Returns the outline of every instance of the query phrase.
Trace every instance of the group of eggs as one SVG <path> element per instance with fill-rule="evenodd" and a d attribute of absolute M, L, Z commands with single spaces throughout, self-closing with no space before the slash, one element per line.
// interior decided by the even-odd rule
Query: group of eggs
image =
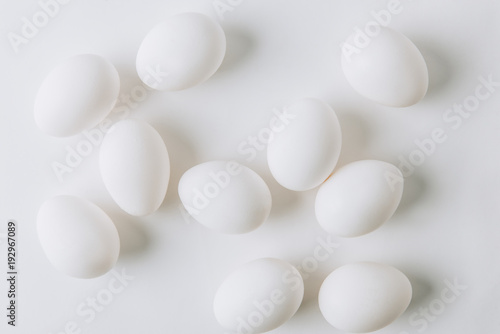
<path fill-rule="evenodd" d="M 319 224 L 328 232 L 341 237 L 356 237 L 373 231 L 390 218 L 398 207 L 403 191 L 402 173 L 396 167 L 383 161 L 365 160 L 350 163 L 334 172 L 341 150 L 341 129 L 335 113 L 326 103 L 314 98 L 302 98 L 290 105 L 286 111 L 296 117 L 268 143 L 267 156 L 270 171 L 279 184 L 293 191 L 303 191 L 318 188 L 314 210 Z M 196 13 L 184 13 L 172 17 L 152 29 L 145 37 L 138 51 L 136 62 L 137 73 L 144 83 L 153 89 L 171 91 L 189 88 L 206 80 L 215 73 L 224 58 L 227 43 L 222 28 L 207 16 Z M 170 161 L 166 146 L 159 133 L 149 123 L 136 119 L 118 121 L 105 136 L 100 149 L 99 162 L 101 175 L 107 190 L 118 206 L 130 215 L 141 216 L 155 212 L 164 200 L 170 178 Z M 54 267 L 73 277 L 92 278 L 104 274 L 113 267 L 119 256 L 120 242 L 117 230 L 108 215 L 96 205 L 87 200 L 74 196 L 60 195 L 47 200 L 40 208 L 37 219 L 38 236 L 45 254 Z M 271 210 L 272 196 L 264 180 L 254 171 L 233 161 L 211 161 L 194 166 L 185 172 L 179 182 L 178 191 L 180 199 L 188 212 L 201 224 L 218 232 L 234 234 L 246 233 L 256 229 L 267 219 Z M 112 109 L 118 97 L 120 84 L 118 73 L 112 64 L 99 56 L 87 54 L 70 58 L 51 71 L 41 85 L 34 106 L 35 121 L 41 130 L 52 136 L 63 137 L 75 135 L 100 123 Z M 295 268 L 282 260 L 263 258 L 247 263 L 227 277 L 216 293 L 214 307 L 215 317 L 223 327 L 239 332 L 251 329 L 253 333 L 262 333 L 280 326 L 294 315 L 302 302 L 304 287 L 302 278 Z M 324 281 L 319 292 L 319 307 L 326 320 L 336 328 L 351 332 L 370 332 L 386 326 L 403 313 L 411 301 L 412 289 L 408 278 L 397 269 L 383 264 L 361 262 L 343 266 L 333 271 Z M 399 32 L 381 26 L 379 33 L 366 47 L 348 55 L 342 54 L 342 69 L 353 88 L 367 98 L 386 105 L 402 107 L 416 103 L 426 94 L 428 77 L 425 61 L 413 43 Z M 161 81 L 155 80 L 151 72 L 159 69 L 167 74 Z"/>

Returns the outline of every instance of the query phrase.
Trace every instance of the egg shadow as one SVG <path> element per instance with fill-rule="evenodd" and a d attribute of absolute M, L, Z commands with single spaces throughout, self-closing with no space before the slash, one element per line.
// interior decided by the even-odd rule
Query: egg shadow
<path fill-rule="evenodd" d="M 162 204 L 159 209 L 159 212 L 166 212 L 175 207 L 177 211 L 180 201 L 178 194 L 178 187 L 179 181 L 184 172 L 198 163 L 196 157 L 195 151 L 189 139 L 176 128 L 172 125 L 159 120 L 152 120 L 151 123 L 159 133 L 166 144 L 169 155 L 170 163 L 170 178 L 166 196 Z"/>
<path fill-rule="evenodd" d="M 131 89 L 137 86 L 142 86 L 147 87 L 141 80 L 138 75 L 136 70 L 135 65 L 118 63 L 114 64 L 116 68 L 120 78 L 120 95 L 124 94 L 125 95 L 130 95 Z M 154 92 L 154 90 L 147 90 L 151 92 Z M 116 105 L 120 104 L 119 100 Z"/>
<path fill-rule="evenodd" d="M 456 57 L 445 57 L 446 53 L 443 48 L 428 40 L 411 39 L 420 51 L 427 65 L 429 76 L 429 83 L 427 92 L 424 100 L 436 98 L 452 81 L 459 65 L 452 61 Z"/>
<path fill-rule="evenodd" d="M 412 288 L 412 298 L 408 307 L 405 312 L 408 314 L 412 313 L 418 310 L 418 308 L 422 306 L 429 298 L 429 297 L 433 295 L 435 291 L 434 287 L 430 281 L 418 275 L 411 274 L 405 273 L 409 280 L 411 284 Z"/>
<path fill-rule="evenodd" d="M 341 127 L 342 137 L 342 147 L 339 159 L 336 168 L 337 169 L 351 162 L 366 158 L 367 144 L 368 146 L 371 130 L 366 120 L 352 110 L 346 109 L 339 109 L 341 110 L 336 112 Z"/>
<path fill-rule="evenodd" d="M 225 26 L 224 30 L 226 37 L 226 51 L 225 56 L 218 70 L 214 76 L 230 71 L 231 71 L 251 55 L 256 46 L 255 39 L 246 31 L 236 26 Z"/>
<path fill-rule="evenodd" d="M 305 290 L 304 288 L 303 306 L 306 307 L 311 304 L 317 304 L 317 302 L 319 291 L 323 282 L 330 272 L 319 270 L 313 273 L 309 273 L 307 277 L 304 280 L 304 284 Z"/>
<path fill-rule="evenodd" d="M 404 215 L 408 213 L 412 207 L 414 207 L 417 202 L 425 197 L 424 195 L 428 192 L 428 183 L 421 173 L 416 172 L 409 176 L 404 179 L 404 187 L 401 200 L 399 205 L 397 209 L 394 214 L 394 217 L 399 217 Z"/>
<path fill-rule="evenodd" d="M 152 240 L 147 227 L 141 220 L 140 217 L 134 217 L 121 210 L 111 203 L 110 205 L 100 205 L 112 220 L 114 223 L 118 232 L 120 240 L 120 258 L 125 257 L 134 257 L 146 253 L 150 246 Z"/>
<path fill-rule="evenodd" d="M 268 219 L 278 219 L 284 217 L 293 213 L 293 208 L 297 207 L 297 205 L 300 201 L 300 192 L 293 191 L 286 188 L 279 184 L 272 175 L 268 168 L 262 169 L 257 169 L 251 168 L 263 179 L 267 185 L 271 193 L 272 199 L 272 206 L 270 214 Z"/>
<path fill-rule="evenodd" d="M 304 294 L 302 302 L 294 318 L 299 319 L 309 319 L 313 316 L 318 317 L 318 320 L 323 318 L 320 312 L 319 308 L 318 299 L 319 291 L 323 282 L 327 276 L 332 272 L 332 268 L 322 268 L 307 274 L 309 276 L 303 276 L 304 284 Z"/>

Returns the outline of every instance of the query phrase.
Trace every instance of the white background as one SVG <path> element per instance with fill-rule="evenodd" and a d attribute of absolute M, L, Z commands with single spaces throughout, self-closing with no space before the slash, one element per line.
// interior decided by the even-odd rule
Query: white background
<path fill-rule="evenodd" d="M 8 40 L 8 32 L 20 33 L 23 17 L 31 18 L 40 8 L 36 1 L 0 1 L 0 85 L 1 99 L 0 232 L 5 232 L 8 218 L 19 222 L 19 291 L 18 328 L 8 327 L 2 310 L 0 333 L 61 333 L 68 322 L 75 322 L 82 333 L 224 333 L 212 314 L 212 299 L 217 288 L 227 274 L 246 261 L 261 257 L 277 257 L 298 265 L 313 254 L 318 238 L 327 238 L 315 220 L 313 206 L 316 190 L 300 193 L 284 190 L 270 176 L 263 150 L 252 162 L 236 151 L 239 144 L 268 125 L 273 108 L 280 108 L 299 97 L 311 96 L 323 99 L 336 110 L 343 130 L 344 145 L 339 166 L 358 159 L 375 158 L 398 164 L 398 156 L 408 157 L 416 148 L 414 141 L 425 139 L 436 126 L 444 130 L 448 138 L 406 180 L 402 204 L 392 219 L 376 232 L 357 238 L 340 240 L 336 252 L 305 280 L 305 300 L 294 318 L 272 333 L 337 333 L 318 312 L 317 293 L 321 282 L 335 267 L 355 261 L 370 260 L 394 265 L 407 274 L 414 287 L 414 299 L 407 310 L 398 320 L 378 333 L 498 333 L 500 329 L 500 272 L 499 263 L 500 211 L 500 88 L 455 130 L 442 120 L 445 110 L 473 94 L 479 77 L 491 75 L 500 82 L 500 1 L 401 0 L 402 12 L 393 16 L 390 26 L 409 36 L 422 52 L 430 70 L 429 94 L 417 105 L 402 109 L 384 107 L 358 96 L 341 73 L 339 44 L 356 28 L 373 19 L 370 12 L 387 8 L 387 1 L 294 0 L 290 1 L 247 0 L 218 18 L 211 0 L 73 1 L 63 7 L 37 35 L 15 53 Z M 135 71 L 135 57 L 139 44 L 147 32 L 162 19 L 182 11 L 199 11 L 218 19 L 227 34 L 227 56 L 219 71 L 208 81 L 192 89 L 173 93 L 153 92 L 131 112 L 131 116 L 147 120 L 158 129 L 168 146 L 172 165 L 171 181 L 165 202 L 157 213 L 141 219 L 128 216 L 113 204 L 102 183 L 97 166 L 97 149 L 59 183 L 50 165 L 55 161 L 65 162 L 66 144 L 74 148 L 84 136 L 62 139 L 48 137 L 38 130 L 33 119 L 33 100 L 40 83 L 51 68 L 68 57 L 80 53 L 98 53 L 113 62 L 120 74 L 124 95 L 140 82 Z M 67 277 L 53 269 L 42 252 L 34 227 L 39 204 L 54 194 L 76 194 L 94 201 L 109 213 L 119 228 L 123 248 L 116 269 L 135 277 L 90 323 L 76 313 L 78 305 L 106 288 L 113 274 L 90 280 L 80 280 Z M 197 223 L 186 221 L 180 212 L 176 185 L 183 172 L 193 165 L 213 159 L 237 159 L 262 175 L 271 188 L 274 204 L 270 219 L 259 229 L 246 235 L 230 236 L 213 233 Z M 414 312 L 437 305 L 446 280 L 455 280 L 468 287 L 424 328 L 409 321 Z M 0 305 L 7 305 L 5 279 L 0 280 Z M 0 267 L 5 271 L 5 240 L 1 240 Z"/>

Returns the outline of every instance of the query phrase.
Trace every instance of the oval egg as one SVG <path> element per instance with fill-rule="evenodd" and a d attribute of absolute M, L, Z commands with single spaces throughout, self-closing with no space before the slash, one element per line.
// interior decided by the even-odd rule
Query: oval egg
<path fill-rule="evenodd" d="M 75 135 L 100 123 L 113 108 L 119 95 L 120 83 L 119 76 L 114 66 L 108 61 L 100 56 L 89 54 L 74 56 L 53 69 L 44 80 L 39 89 L 34 104 L 34 115 L 36 123 L 42 131 L 52 136 L 63 137 Z"/>
<path fill-rule="evenodd" d="M 153 89 L 171 91 L 182 90 L 196 85 L 206 80 L 214 74 L 221 64 L 226 50 L 226 40 L 224 32 L 218 23 L 206 15 L 195 13 L 183 13 L 171 17 L 155 27 L 147 34 L 139 48 L 136 60 L 136 68 L 139 76 L 144 83 Z"/>
<path fill-rule="evenodd" d="M 370 232 L 378 228 L 393 215 L 398 206 L 402 196 L 404 180 L 401 171 L 393 165 L 382 161 L 372 160 L 361 160 L 343 166 L 330 177 L 319 189 L 315 201 L 315 211 L 317 219 L 322 228 L 328 232 L 341 237 L 356 237 Z"/>
<path fill-rule="evenodd" d="M 276 181 L 284 187 L 296 191 L 302 191 L 309 190 L 318 186 L 327 179 L 332 172 L 336 165 L 340 154 L 342 139 L 340 126 L 336 115 L 332 108 L 320 100 L 312 98 L 304 98 L 285 108 L 284 112 L 288 119 L 281 125 L 281 129 L 273 130 L 273 137 L 269 142 L 267 149 L 267 157 L 270 170 Z"/>
<path fill-rule="evenodd" d="M 391 266 L 368 262 L 361 262 L 342 266 L 335 270 L 325 279 L 320 288 L 318 300 L 321 313 L 330 324 L 340 330 L 352 333 L 365 333 L 375 331 L 387 326 L 400 316 L 407 309 L 412 297 L 412 289 L 410 281 L 402 272 Z"/>
<path fill-rule="evenodd" d="M 168 152 L 162 138 L 156 130 L 144 120 L 127 119 L 116 123 L 105 136 L 101 145 L 99 158 L 100 170 L 103 181 L 112 198 L 125 212 L 135 216 L 143 216 L 155 212 L 160 206 L 166 194 L 170 176 L 170 165 Z"/>
<path fill-rule="evenodd" d="M 300 273 L 290 264 L 281 260 L 269 258 L 263 258 L 247 263 L 229 275 L 217 290 L 214 301 L 214 311 L 216 319 L 224 328 L 241 333 L 251 333 L 258 334 L 272 330 L 280 326 L 290 319 L 297 311 L 302 301 L 304 293 L 304 284 Z"/>
<path fill-rule="evenodd" d="M 72 196 L 57 196 L 44 202 L 39 210 L 37 218 L 37 229 L 39 240 L 46 256 L 54 267 L 67 275 L 78 278 L 92 278 L 100 276 L 112 269 L 118 259 L 120 248 L 120 242 L 118 233 L 114 224 L 107 214 L 96 205 L 86 200 Z"/>
<path fill-rule="evenodd" d="M 348 82 L 359 94 L 371 100 L 387 106 L 396 107 L 405 107 L 415 104 L 425 96 L 428 86 L 428 70 L 423 56 L 414 44 L 404 35 L 392 29 L 385 27 L 380 27 L 379 33 L 371 38 L 359 30 L 348 38 L 342 49 L 342 55 L 341 59 L 342 69 Z"/>
<path fill-rule="evenodd" d="M 268 186 L 260 176 L 252 170 L 233 161 L 211 161 L 194 166 L 185 172 L 180 179 L 178 189 L 180 200 L 190 215 L 203 225 L 209 228 L 223 233 L 236 234 L 247 233 L 257 228 L 266 220 L 270 213 L 272 204 L 272 198 Z"/>

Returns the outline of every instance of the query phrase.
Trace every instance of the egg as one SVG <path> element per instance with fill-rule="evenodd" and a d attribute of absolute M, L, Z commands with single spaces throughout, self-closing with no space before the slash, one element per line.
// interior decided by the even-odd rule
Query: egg
<path fill-rule="evenodd" d="M 266 183 L 259 175 L 249 168 L 234 161 L 210 161 L 192 167 L 183 174 L 179 182 L 178 191 L 180 199 L 187 211 L 196 221 L 209 228 L 222 233 L 235 234 L 247 233 L 261 226 L 270 214 L 272 203 L 271 193 Z"/>
<path fill-rule="evenodd" d="M 281 129 L 273 130 L 274 134 L 267 147 L 267 158 L 269 167 L 273 176 L 279 184 L 288 189 L 296 191 L 303 191 L 313 189 L 325 181 L 335 168 L 340 154 L 342 139 L 340 126 L 336 114 L 330 106 L 320 100 L 313 98 L 303 98 L 286 107 L 284 112 L 288 114 L 289 122 Z"/>
<path fill-rule="evenodd" d="M 220 286 L 216 293 L 213 306 L 216 319 L 224 328 L 241 333 L 249 333 L 258 334 L 272 330 L 280 326 L 290 319 L 297 311 L 302 301 L 304 293 L 304 284 L 300 273 L 290 264 L 282 260 L 270 258 L 263 258 L 246 263 L 227 277 Z"/>
<path fill-rule="evenodd" d="M 375 331 L 387 326 L 400 316 L 407 309 L 412 297 L 412 287 L 408 278 L 399 270 L 391 266 L 369 262 L 360 262 L 346 265 L 340 267 L 327 276 L 321 286 L 318 299 L 320 311 L 326 320 L 334 327 L 345 332 L 356 333 L 365 333 Z"/>
<path fill-rule="evenodd" d="M 51 198 L 42 204 L 39 210 L 37 218 L 37 227 L 38 237 L 43 250 L 49 261 L 56 269 L 70 276 L 78 278 L 92 278 L 101 276 L 113 268 L 118 258 L 120 249 L 120 241 L 116 227 L 108 215 L 95 204 L 81 198 L 73 196 L 62 195 Z"/>
<path fill-rule="evenodd" d="M 398 206 L 402 196 L 404 181 L 401 171 L 393 165 L 386 162 L 375 160 L 361 160 L 345 165 L 337 171 L 319 188 L 315 201 L 315 215 L 322 228 L 328 232 L 341 237 L 354 237 L 366 234 L 373 231 L 379 227 L 393 215 Z"/>
<path fill-rule="evenodd" d="M 54 68 L 43 81 L 36 96 L 34 106 L 34 116 L 37 126 L 46 134 L 57 137 L 65 137 L 78 134 L 84 130 L 94 127 L 104 119 L 114 106 L 118 98 L 120 87 L 119 75 L 114 66 L 108 61 L 100 56 L 91 54 L 84 54 L 70 58 Z"/>
<path fill-rule="evenodd" d="M 146 35 L 139 48 L 136 60 L 136 68 L 139 76 L 144 83 L 154 89 L 166 91 L 176 91 L 192 87 L 210 78 L 217 70 L 221 64 L 226 50 L 226 38 L 223 30 L 217 22 L 205 15 L 198 13 L 182 13 L 173 16 L 156 26 Z"/>
<path fill-rule="evenodd" d="M 151 125 L 144 121 L 135 119 L 128 119 L 117 122 L 105 136 L 101 145 L 99 157 L 100 172 L 104 183 L 111 196 L 121 209 L 133 216 L 142 216 L 150 214 L 156 211 L 162 203 L 167 191 L 170 175 L 170 163 L 167 148 L 161 136 Z"/>
<path fill-rule="evenodd" d="M 379 33 L 374 36 L 370 36 L 359 30 L 348 38 L 342 49 L 343 49 L 341 60 L 342 69 L 348 82 L 359 94 L 371 100 L 387 106 L 396 107 L 406 107 L 415 104 L 425 96 L 428 86 L 428 72 L 425 60 L 415 45 L 404 35 L 392 29 L 385 27 L 380 27 Z"/>

